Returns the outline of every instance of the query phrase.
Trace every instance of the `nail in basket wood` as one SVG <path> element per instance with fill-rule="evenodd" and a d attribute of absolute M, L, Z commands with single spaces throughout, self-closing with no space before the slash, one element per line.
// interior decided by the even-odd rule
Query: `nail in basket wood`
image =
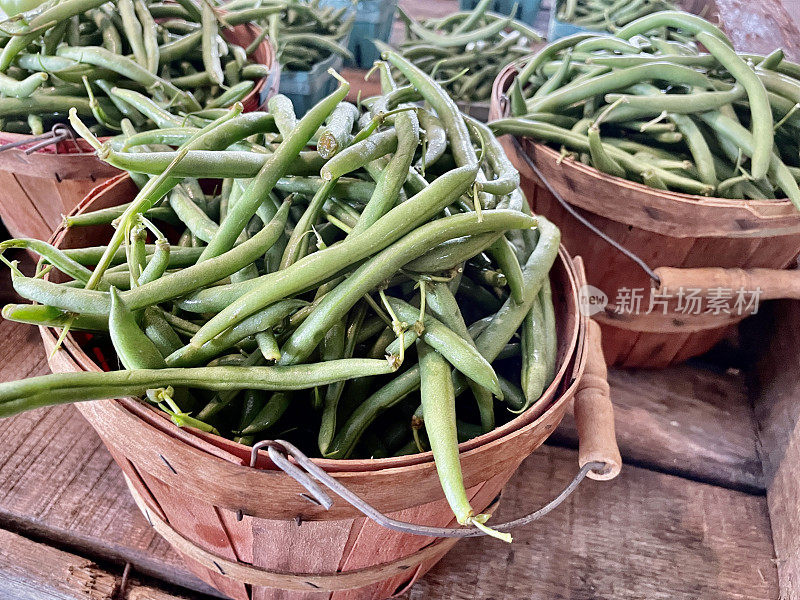
<path fill-rule="evenodd" d="M 24 151 L 27 145 L 0 152 L 0 216 L 12 237 L 27 237 L 46 240 L 60 224 L 64 215 L 68 213 L 99 183 L 119 174 L 120 170 L 105 163 L 98 158 L 90 145 L 79 137 L 74 141 L 68 140 L 44 147 L 28 155 Z M 280 67 L 268 38 L 256 49 L 251 57 L 254 62 L 270 66 L 270 76 L 257 82 L 255 88 L 242 100 L 245 112 L 257 110 L 266 103 L 267 99 L 277 93 L 280 75 Z M 261 32 L 258 28 L 248 24 L 222 30 L 223 35 L 230 41 L 244 47 L 256 39 Z M 30 135 L 0 132 L 0 145 L 31 139 Z"/>
<path fill-rule="evenodd" d="M 666 314 L 658 303 L 650 314 L 651 279 L 641 268 L 574 218 L 543 185 L 507 135 L 499 139 L 515 167 L 520 171 L 523 190 L 535 211 L 553 220 L 560 227 L 565 245 L 584 258 L 589 283 L 603 291 L 610 301 L 605 311 L 595 316 L 603 330 L 603 347 L 608 364 L 633 367 L 663 367 L 677 363 L 707 351 L 746 315 L 705 313 L 689 314 L 677 306 L 677 289 L 689 290 L 709 266 L 719 268 L 716 281 L 722 289 L 738 290 L 742 280 L 731 268 L 761 269 L 771 273 L 766 279 L 748 278 L 747 284 L 762 285 L 761 300 L 771 297 L 786 297 L 774 281 L 796 276 L 787 271 L 775 272 L 791 265 L 800 251 L 800 214 L 789 200 L 735 200 L 705 197 L 659 190 L 601 172 L 576 160 L 562 159 L 557 151 L 528 139 L 518 139 L 523 150 L 561 196 L 592 224 L 644 260 L 651 268 L 671 267 L 669 284 L 661 287 L 662 298 L 673 293 Z M 511 64 L 499 74 L 493 86 L 490 121 L 510 115 L 506 94 L 518 70 Z M 640 315 L 615 310 L 617 297 L 626 290 L 643 289 Z"/>
<path fill-rule="evenodd" d="M 235 600 L 266 599 L 317 599 L 321 597 L 343 600 L 384 599 L 413 584 L 455 544 L 455 539 L 435 539 L 390 531 L 367 519 L 335 495 L 332 509 L 327 511 L 300 496 L 304 489 L 272 464 L 262 451 L 255 469 L 249 467 L 250 448 L 209 434 L 175 427 L 163 414 L 131 399 L 82 403 L 76 406 L 95 429 L 123 471 L 134 499 L 156 529 L 183 554 L 189 567 L 204 580 Z M 563 247 L 551 275 L 559 334 L 559 372 L 539 405 L 494 431 L 460 445 L 464 477 L 474 509 L 481 511 L 492 505 L 519 464 L 551 434 L 574 399 L 581 440 L 579 464 L 599 460 L 613 466 L 608 474 L 592 474 L 594 478 L 611 479 L 622 467 L 614 436 L 613 417 L 597 325 L 581 316 L 577 309 L 577 290 L 583 280 L 582 262 L 570 259 Z M 406 521 L 435 526 L 454 525 L 452 513 L 441 490 L 430 452 L 411 456 L 373 460 L 317 460 L 318 464 L 382 512 Z M 98 186 L 72 213 L 100 209 L 130 201 L 137 190 L 126 175 Z M 101 370 L 70 333 L 50 362 L 53 371 Z M 60 227 L 51 242 L 62 248 L 102 244 L 111 231 L 102 227 L 68 229 Z M 40 328 L 47 352 L 53 349 L 58 331 Z"/>

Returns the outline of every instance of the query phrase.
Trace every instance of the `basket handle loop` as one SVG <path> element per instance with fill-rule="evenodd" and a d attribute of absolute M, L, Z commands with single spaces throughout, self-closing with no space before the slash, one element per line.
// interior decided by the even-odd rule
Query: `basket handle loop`
<path fill-rule="evenodd" d="M 586 474 L 589 478 L 597 480 L 609 480 L 615 478 L 621 470 L 622 462 L 619 449 L 616 440 L 613 407 L 610 397 L 610 389 L 607 378 L 607 369 L 602 350 L 600 327 L 595 320 L 589 319 L 588 324 L 586 366 L 574 399 L 574 413 L 579 443 L 579 465 L 583 467 L 588 464 L 604 463 L 604 470 L 591 470 Z"/>
<path fill-rule="evenodd" d="M 383 514 L 317 465 L 306 455 L 291 443 L 281 440 L 265 440 L 253 446 L 251 457 L 251 467 L 255 466 L 258 450 L 266 448 L 273 463 L 307 490 L 308 494 L 300 494 L 312 503 L 320 505 L 327 510 L 333 505 L 333 501 L 322 486 L 333 492 L 366 516 L 382 526 L 400 532 L 431 537 L 456 538 L 478 537 L 486 535 L 483 531 L 473 528 L 461 527 L 453 528 L 419 525 L 397 520 Z M 600 474 L 609 472 L 615 466 L 599 461 L 582 462 L 580 471 L 567 486 L 556 498 L 541 508 L 520 518 L 498 525 L 493 525 L 493 529 L 504 532 L 526 525 L 543 517 L 562 503 L 577 487 L 591 470 Z"/>
<path fill-rule="evenodd" d="M 660 267 L 656 269 L 661 283 L 659 291 L 666 294 L 669 290 L 684 289 L 700 290 L 699 294 L 703 296 L 713 295 L 714 290 L 730 290 L 734 293 L 739 290 L 745 290 L 752 293 L 758 293 L 759 300 L 782 299 L 800 299 L 800 269 L 787 270 L 781 269 L 754 268 L 750 269 L 709 267 L 705 268 L 684 268 Z"/>

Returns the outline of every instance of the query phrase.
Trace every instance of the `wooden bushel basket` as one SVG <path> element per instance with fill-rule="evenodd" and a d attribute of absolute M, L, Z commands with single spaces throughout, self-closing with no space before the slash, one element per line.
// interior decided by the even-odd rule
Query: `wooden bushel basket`
<path fill-rule="evenodd" d="M 118 175 L 120 171 L 99 159 L 91 146 L 79 137 L 43 147 L 29 154 L 25 154 L 25 149 L 35 144 L 38 138 L 28 135 L 0 132 L 0 145 L 30 140 L 30 143 L 0 152 L 0 217 L 13 237 L 26 237 L 46 240 L 61 223 L 63 216 L 68 213 L 99 183 Z M 267 39 L 254 52 L 252 57 L 255 62 L 270 66 L 270 75 L 257 82 L 255 88 L 242 100 L 245 111 L 255 111 L 262 107 L 270 97 L 276 94 L 279 86 L 280 68 L 273 48 Z M 261 30 L 251 25 L 240 25 L 221 31 L 229 41 L 245 47 L 259 36 Z M 103 142 L 109 138 L 100 138 Z"/>
<path fill-rule="evenodd" d="M 500 140 L 521 176 L 522 187 L 533 209 L 553 220 L 560 227 L 565 245 L 584 259 L 589 283 L 603 291 L 609 302 L 605 310 L 594 317 L 603 328 L 603 348 L 608 364 L 634 367 L 664 367 L 703 353 L 723 338 L 749 311 L 707 312 L 707 303 L 698 315 L 678 308 L 677 296 L 681 289 L 709 299 L 716 289 L 753 291 L 760 289 L 759 300 L 784 297 L 798 297 L 797 273 L 786 271 L 800 252 L 800 212 L 787 200 L 729 200 L 664 191 L 605 174 L 576 160 L 562 159 L 556 150 L 530 140 L 502 136 Z M 654 297 L 650 277 L 633 261 L 590 230 L 566 210 L 541 182 L 521 152 L 536 166 L 556 191 L 586 220 L 654 268 L 662 283 Z M 510 115 L 506 94 L 518 70 L 511 64 L 499 74 L 493 86 L 490 121 Z M 631 310 L 630 297 L 623 299 L 629 305 L 616 307 L 616 300 L 628 290 L 641 290 L 641 311 Z M 655 309 L 647 315 L 652 296 Z M 662 302 L 669 302 L 665 315 Z"/>
<path fill-rule="evenodd" d="M 258 452 L 256 468 L 250 468 L 251 449 L 211 434 L 175 427 L 163 413 L 132 399 L 85 402 L 76 406 L 93 426 L 125 474 L 131 493 L 151 524 L 185 557 L 188 566 L 202 579 L 235 600 L 320 598 L 345 599 L 384 599 L 410 586 L 455 545 L 455 538 L 429 538 L 382 528 L 337 496 L 330 511 L 299 496 L 305 489 L 273 464 L 266 452 Z M 493 506 L 501 490 L 522 461 L 552 433 L 573 400 L 581 441 L 579 465 L 595 461 L 606 463 L 607 471 L 589 474 L 596 479 L 613 479 L 622 464 L 614 437 L 613 417 L 597 325 L 577 312 L 577 290 L 583 280 L 582 262 L 570 259 L 563 247 L 551 274 L 559 332 L 558 373 L 536 411 L 530 410 L 498 429 L 460 445 L 465 481 L 473 507 L 480 511 Z M 318 465 L 383 513 L 406 522 L 435 526 L 453 526 L 454 519 L 440 486 L 430 452 L 411 456 L 371 460 L 313 460 Z M 137 189 L 125 175 L 100 185 L 74 210 L 72 214 L 117 205 L 130 200 Z M 50 361 L 53 372 L 101 370 L 70 333 Z M 60 227 L 50 242 L 61 248 L 95 245 L 107 239 L 110 227 L 67 229 Z M 58 331 L 40 328 L 47 352 L 52 352 Z"/>

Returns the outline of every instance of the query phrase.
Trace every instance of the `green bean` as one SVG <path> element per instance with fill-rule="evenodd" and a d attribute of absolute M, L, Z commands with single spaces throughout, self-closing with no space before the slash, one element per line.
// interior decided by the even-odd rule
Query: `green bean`
<path fill-rule="evenodd" d="M 357 235 L 367 229 L 390 210 L 396 203 L 413 161 L 414 155 L 419 142 L 419 123 L 415 114 L 408 112 L 404 112 L 397 115 L 395 121 L 395 129 L 397 133 L 397 149 L 378 179 L 372 196 L 364 208 L 357 223 L 349 235 Z"/>
<path fill-rule="evenodd" d="M 115 288 L 111 288 L 111 304 L 108 323 L 110 335 L 115 351 L 126 369 L 161 369 L 167 366 L 159 350 L 140 328 L 134 315 L 126 305 Z"/>
<path fill-rule="evenodd" d="M 754 178 L 760 179 L 766 175 L 773 150 L 774 139 L 772 114 L 765 87 L 759 78 L 747 64 L 723 41 L 709 33 L 701 32 L 696 35 L 698 41 L 702 43 L 745 89 L 747 93 L 752 119 L 751 127 L 754 143 L 753 152 L 751 158 L 751 173 Z"/>
<path fill-rule="evenodd" d="M 349 144 L 351 137 L 351 132 L 354 124 L 358 116 L 358 111 L 352 104 L 346 103 L 340 103 L 331 113 L 326 122 L 326 127 L 318 137 L 317 150 L 323 158 L 330 159 L 341 150 Z"/>
<path fill-rule="evenodd" d="M 318 434 L 318 445 L 320 452 L 324 456 L 335 434 L 338 404 L 344 389 L 344 382 L 340 381 L 330 385 L 326 389 L 320 427 Z M 351 358 L 354 354 L 357 336 L 363 322 L 366 312 L 366 304 L 362 303 L 346 328 L 342 320 L 342 326 L 331 328 L 325 338 L 326 342 L 333 331 L 342 333 L 341 347 L 337 347 L 339 358 Z"/>
<path fill-rule="evenodd" d="M 281 418 L 288 408 L 291 402 L 291 395 L 285 392 L 278 391 L 272 394 L 267 402 L 264 406 L 241 431 L 241 435 L 250 435 L 263 432 L 272 426 Z"/>
<path fill-rule="evenodd" d="M 142 318 L 142 324 L 144 333 L 153 343 L 164 358 L 184 345 L 179 336 L 163 316 L 162 312 L 153 307 L 149 307 L 143 311 Z"/>
<path fill-rule="evenodd" d="M 396 151 L 397 147 L 397 132 L 393 128 L 372 135 L 365 139 L 354 143 L 338 153 L 324 164 L 320 172 L 321 177 L 327 181 L 333 181 L 344 175 L 348 174 L 389 153 Z"/>
<path fill-rule="evenodd" d="M 522 387 L 525 397 L 525 403 L 518 411 L 523 412 L 529 408 L 541 395 L 547 383 L 548 372 L 548 365 L 545 356 L 546 339 L 543 311 L 538 295 L 523 321 L 522 332 L 522 368 L 521 377 Z"/>
<path fill-rule="evenodd" d="M 62 251 L 65 255 L 79 264 L 86 266 L 98 264 L 105 250 L 105 247 L 88 247 L 84 248 L 64 249 Z M 172 268 L 181 268 L 189 266 L 195 263 L 202 249 L 196 248 L 184 248 L 176 247 L 171 249 L 169 267 Z M 111 256 L 111 260 L 109 264 L 113 265 L 122 263 L 125 259 L 124 249 L 119 249 L 116 253 Z M 152 255 L 155 250 L 155 245 L 146 245 L 146 251 L 147 255 Z"/>
<path fill-rule="evenodd" d="M 702 133 L 692 118 L 686 115 L 670 114 L 669 117 L 670 121 L 674 123 L 683 136 L 691 153 L 701 181 L 709 185 L 716 186 L 718 182 L 715 166 L 712 153 Z"/>
<path fill-rule="evenodd" d="M 216 98 L 206 103 L 206 108 L 226 108 L 237 102 L 241 101 L 254 89 L 255 85 L 254 81 L 246 80 L 232 86 L 225 92 Z"/>
<path fill-rule="evenodd" d="M 532 112 L 539 111 L 544 112 L 553 111 L 559 108 L 590 97 L 626 87 L 641 81 L 652 79 L 664 80 L 674 84 L 680 83 L 704 88 L 711 87 L 710 81 L 706 75 L 684 66 L 666 63 L 652 62 L 626 69 L 620 72 L 608 73 L 577 84 L 571 84 L 561 88 L 545 98 L 528 100 L 527 107 Z"/>
<path fill-rule="evenodd" d="M 485 388 L 502 400 L 502 392 L 499 387 L 497 376 L 488 361 L 478 352 L 476 348 L 435 318 L 425 314 L 423 321 L 423 332 L 419 338 L 433 348 L 443 356 L 457 369 L 476 383 Z M 400 319 L 406 322 L 414 322 L 419 315 L 419 310 L 399 299 L 390 297 L 388 301 Z"/>
<path fill-rule="evenodd" d="M 616 37 L 628 40 L 639 34 L 643 34 L 662 27 L 673 27 L 697 35 L 704 32 L 730 46 L 730 42 L 726 35 L 717 27 L 700 17 L 682 11 L 663 11 L 645 16 L 632 22 L 615 32 Z"/>
<path fill-rule="evenodd" d="M 0 383 L 0 419 L 31 409 L 73 402 L 141 395 L 148 389 L 156 388 L 169 381 L 171 385 L 217 391 L 252 389 L 283 391 L 306 389 L 356 377 L 389 374 L 393 369 L 385 360 L 363 359 L 342 359 L 327 362 L 292 366 L 141 369 L 123 371 L 66 373 L 33 377 L 20 382 Z"/>
<path fill-rule="evenodd" d="M 442 47 L 450 47 L 463 46 L 471 42 L 475 42 L 494 35 L 507 27 L 513 20 L 509 17 L 501 20 L 497 20 L 483 27 L 475 29 L 473 31 L 450 35 L 443 35 L 434 33 L 406 15 L 402 9 L 398 9 L 398 11 L 405 21 L 409 23 L 412 31 L 418 37 L 426 42 Z"/>
<path fill-rule="evenodd" d="M 3 318 L 12 321 L 50 327 L 62 328 L 71 321 L 71 328 L 78 331 L 91 331 L 95 332 L 108 331 L 108 320 L 106 316 L 100 316 L 84 314 L 76 316 L 51 306 L 23 304 L 6 304 L 2 310 Z"/>
<path fill-rule="evenodd" d="M 32 19 L 23 25 L 17 35 L 12 36 L 0 52 L 0 71 L 5 71 L 11 64 L 14 58 L 30 44 L 37 36 L 40 29 L 49 27 L 49 24 L 57 24 L 66 21 L 83 12 L 101 6 L 105 0 L 63 0 L 47 7 Z"/>
<path fill-rule="evenodd" d="M 202 37 L 201 41 L 203 66 L 209 77 L 212 82 L 217 85 L 222 85 L 224 79 L 224 75 L 220 61 L 219 48 L 217 41 L 219 33 L 217 18 L 213 8 L 209 2 L 202 2 L 201 10 Z"/>
<path fill-rule="evenodd" d="M 401 71 L 404 75 L 434 109 L 445 128 L 453 155 L 457 166 L 461 167 L 476 164 L 477 156 L 470 139 L 469 133 L 463 118 L 455 103 L 439 84 L 429 77 L 420 69 L 395 52 L 385 52 L 385 59 Z"/>
<path fill-rule="evenodd" d="M 157 31 L 155 21 L 150 13 L 144 0 L 134 0 L 134 6 L 136 14 L 141 24 L 145 62 L 142 64 L 152 73 L 156 73 L 160 62 L 159 53 L 159 46 L 157 36 Z"/>
<path fill-rule="evenodd" d="M 7 75 L 0 73 L 0 92 L 4 96 L 12 96 L 18 98 L 27 98 L 31 96 L 35 90 L 39 88 L 48 78 L 47 74 L 43 73 L 35 73 L 20 81 L 7 76 Z"/>
<path fill-rule="evenodd" d="M 160 127 L 174 127 L 182 125 L 182 120 L 163 109 L 155 102 L 151 99 L 133 90 L 115 87 L 111 91 L 112 96 L 117 98 L 128 104 L 150 119 Z"/>
<path fill-rule="evenodd" d="M 23 238 L 21 239 L 13 239 L 0 242 L 0 255 L 6 250 L 10 248 L 19 248 L 28 250 L 36 253 L 63 273 L 68 276 L 76 280 L 86 283 L 91 276 L 91 271 L 61 250 L 53 246 L 46 242 L 33 239 Z"/>
<path fill-rule="evenodd" d="M 600 134 L 600 130 L 596 121 L 588 129 L 587 134 L 591 159 L 594 166 L 601 171 L 617 177 L 625 177 L 625 169 L 606 152 L 601 141 Z"/>
<path fill-rule="evenodd" d="M 146 267 L 138 278 L 138 284 L 143 285 L 159 278 L 163 275 L 169 265 L 170 251 L 170 245 L 166 239 L 158 239 L 155 246 L 155 250 L 148 262 Z"/>
<path fill-rule="evenodd" d="M 516 302 L 521 303 L 525 300 L 525 294 L 522 270 L 512 245 L 505 236 L 501 236 L 486 250 L 497 263 L 505 276 L 512 296 Z"/>
<path fill-rule="evenodd" d="M 492 122 L 490 126 L 495 133 L 513 133 L 519 135 L 532 135 L 536 137 L 544 136 L 549 140 L 569 144 L 573 147 L 582 151 L 589 151 L 589 142 L 587 137 L 578 135 L 550 124 L 519 119 L 503 119 Z M 697 194 L 709 194 L 714 187 L 663 169 L 654 168 L 654 172 L 665 181 L 690 193 Z M 637 173 L 647 169 L 642 162 L 627 153 L 605 143 L 603 147 L 605 152 L 627 170 Z"/>
<path fill-rule="evenodd" d="M 618 100 L 622 99 L 625 105 L 633 109 L 640 108 L 649 108 L 653 116 L 665 111 L 677 114 L 684 114 L 716 109 L 723 105 L 732 103 L 745 95 L 745 88 L 737 84 L 727 91 L 699 92 L 690 95 L 682 94 L 664 94 L 660 93 L 647 96 L 637 96 L 626 94 L 606 94 L 605 101 L 610 104 Z"/>
<path fill-rule="evenodd" d="M 274 117 L 276 126 L 283 137 L 287 137 L 291 135 L 291 131 L 297 126 L 297 119 L 292 102 L 286 95 L 278 94 L 269 99 L 268 104 L 270 112 Z"/>
<path fill-rule="evenodd" d="M 276 326 L 305 303 L 300 300 L 289 299 L 280 301 L 252 315 L 223 334 L 199 347 L 190 345 L 183 346 L 166 358 L 166 363 L 172 367 L 191 367 L 203 364 L 227 350 L 247 337 Z"/>
<path fill-rule="evenodd" d="M 483 525 L 490 515 L 486 514 L 475 515 L 467 497 L 460 464 L 455 413 L 455 394 L 451 380 L 449 367 L 442 356 L 423 342 L 418 342 L 418 351 L 420 358 L 420 387 L 423 411 L 428 437 L 442 488 L 459 524 L 464 525 L 473 525 L 490 534 L 510 542 L 512 538 L 507 534 L 497 534 Z"/>
<path fill-rule="evenodd" d="M 230 210 L 222 222 L 218 233 L 205 249 L 200 260 L 206 260 L 227 251 L 255 213 L 258 207 L 280 178 L 286 174 L 290 165 L 332 109 L 342 100 L 349 90 L 349 85 L 343 80 L 338 89 L 311 109 L 298 123 L 291 135 L 283 141 L 248 186 L 234 210 Z"/>
<path fill-rule="evenodd" d="M 197 30 L 180 37 L 175 40 L 159 46 L 159 61 L 160 65 L 165 65 L 178 60 L 186 56 L 202 43 L 202 30 Z"/>
<path fill-rule="evenodd" d="M 281 360 L 285 365 L 304 360 L 310 354 L 333 323 L 356 302 L 398 268 L 423 252 L 425 247 L 454 237 L 458 237 L 469 231 L 480 233 L 504 228 L 529 227 L 534 223 L 533 219 L 512 211 L 495 210 L 484 212 L 482 221 L 473 213 L 454 215 L 441 220 L 441 222 L 424 225 L 407 235 L 366 262 L 341 284 L 328 294 L 312 312 L 310 316 L 296 329 L 284 346 Z"/>
<path fill-rule="evenodd" d="M 425 141 L 425 152 L 414 166 L 424 174 L 425 169 L 435 164 L 444 154 L 447 148 L 447 134 L 439 118 L 425 109 L 418 111 L 418 117 L 420 125 L 425 131 L 424 137 Z"/>
<path fill-rule="evenodd" d="M 331 273 L 335 273 L 348 265 L 384 248 L 404 235 L 414 227 L 428 219 L 460 195 L 474 178 L 475 169 L 461 168 L 442 176 L 422 192 L 393 209 L 360 235 L 350 237 L 340 244 L 320 251 L 296 262 L 287 269 L 263 276 L 258 287 L 244 295 L 209 321 L 193 343 L 204 343 L 232 324 L 229 320 L 231 316 L 235 319 L 248 314 L 269 303 L 276 294 L 290 294 L 316 282 Z M 303 277 L 297 276 L 296 272 L 303 273 Z"/>
<path fill-rule="evenodd" d="M 99 66 L 124 76 L 147 87 L 153 87 L 162 89 L 170 95 L 172 99 L 179 99 L 187 108 L 199 110 L 200 106 L 195 102 L 191 96 L 180 90 L 170 82 L 151 73 L 144 68 L 128 58 L 116 55 L 101 47 L 91 46 L 78 48 L 66 46 L 58 47 L 57 55 L 75 60 L 79 62 Z"/>

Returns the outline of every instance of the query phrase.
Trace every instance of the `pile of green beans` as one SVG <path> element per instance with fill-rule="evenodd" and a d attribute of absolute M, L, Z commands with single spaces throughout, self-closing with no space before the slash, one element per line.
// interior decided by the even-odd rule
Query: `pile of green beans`
<path fill-rule="evenodd" d="M 508 91 L 512 116 L 489 125 L 496 134 L 514 134 L 554 145 L 567 155 L 608 174 L 640 182 L 657 189 L 736 199 L 765 199 L 788 198 L 800 209 L 800 65 L 786 60 L 779 49 L 767 56 L 736 53 L 724 33 L 708 21 L 687 13 L 665 10 L 632 22 L 610 37 L 579 34 L 558 40 L 519 64 L 519 73 Z"/>
<path fill-rule="evenodd" d="M 9 262 L 15 292 L 36 304 L 8 304 L 2 316 L 17 321 L 94 333 L 91 343 L 122 371 L 54 375 L 0 384 L 0 417 L 49 404 L 138 395 L 168 413 L 174 422 L 250 444 L 265 438 L 290 440 L 313 456 L 336 458 L 397 456 L 432 449 L 444 491 L 460 523 L 483 528 L 486 515 L 474 515 L 465 494 L 456 444 L 491 430 L 540 403 L 556 372 L 556 324 L 549 277 L 561 241 L 558 229 L 543 217 L 534 218 L 519 187 L 519 177 L 487 126 L 461 114 L 450 96 L 433 80 L 397 53 L 388 53 L 380 68 L 384 94 L 356 106 L 343 101 L 350 88 L 346 81 L 299 120 L 286 96 L 271 98 L 268 112 L 206 111 L 207 121 L 138 133 L 127 123 L 124 134 L 100 144 L 73 110 L 71 124 L 110 164 L 129 170 L 142 187 L 133 201 L 120 207 L 73 215 L 66 223 L 71 227 L 115 223 L 106 246 L 62 250 L 32 239 L 0 243 L 0 251 L 24 247 L 42 256 L 33 277 Z M 388 64 L 400 70 L 410 84 L 397 87 Z M 429 108 L 396 99 L 410 96 L 424 98 Z M 53 268 L 67 279 L 63 284 L 44 276 Z"/>
<path fill-rule="evenodd" d="M 481 0 L 474 10 L 455 13 L 446 17 L 417 22 L 398 7 L 398 12 L 406 26 L 406 37 L 399 47 L 399 52 L 425 72 L 443 81 L 443 86 L 454 99 L 465 102 L 488 102 L 493 81 L 505 65 L 514 60 L 529 54 L 533 43 L 542 41 L 542 37 L 525 23 L 488 11 L 492 0 Z M 383 49 L 387 49 L 383 43 L 375 42 Z"/>
<path fill-rule="evenodd" d="M 205 0 L 183 0 L 169 4 L 145 0 L 50 0 L 33 9 L 6 19 L 0 27 L 0 131 L 38 134 L 65 120 L 70 109 L 74 107 L 96 135 L 109 135 L 121 131 L 121 120 L 128 119 L 139 129 L 161 127 L 170 121 L 181 122 L 180 116 L 202 110 L 227 107 L 246 97 L 269 72 L 269 67 L 250 60 L 258 42 L 244 47 L 224 39 L 225 28 L 250 22 L 249 14 L 241 10 L 221 11 Z"/>
<path fill-rule="evenodd" d="M 354 58 L 347 47 L 346 40 L 352 28 L 356 14 L 347 6 L 337 9 L 330 6 L 320 6 L 320 0 L 230 0 L 220 6 L 229 9 L 235 8 L 252 11 L 254 22 L 258 23 L 269 36 L 277 51 L 278 59 L 282 69 L 286 71 L 309 71 L 317 64 L 326 60 L 332 55 L 338 55 L 350 60 Z M 344 18 L 349 10 L 352 14 Z"/>
<path fill-rule="evenodd" d="M 588 29 L 615 32 L 621 27 L 639 18 L 660 11 L 677 9 L 675 3 L 665 0 L 559 0 L 556 4 L 556 15 L 559 21 L 566 22 Z"/>

